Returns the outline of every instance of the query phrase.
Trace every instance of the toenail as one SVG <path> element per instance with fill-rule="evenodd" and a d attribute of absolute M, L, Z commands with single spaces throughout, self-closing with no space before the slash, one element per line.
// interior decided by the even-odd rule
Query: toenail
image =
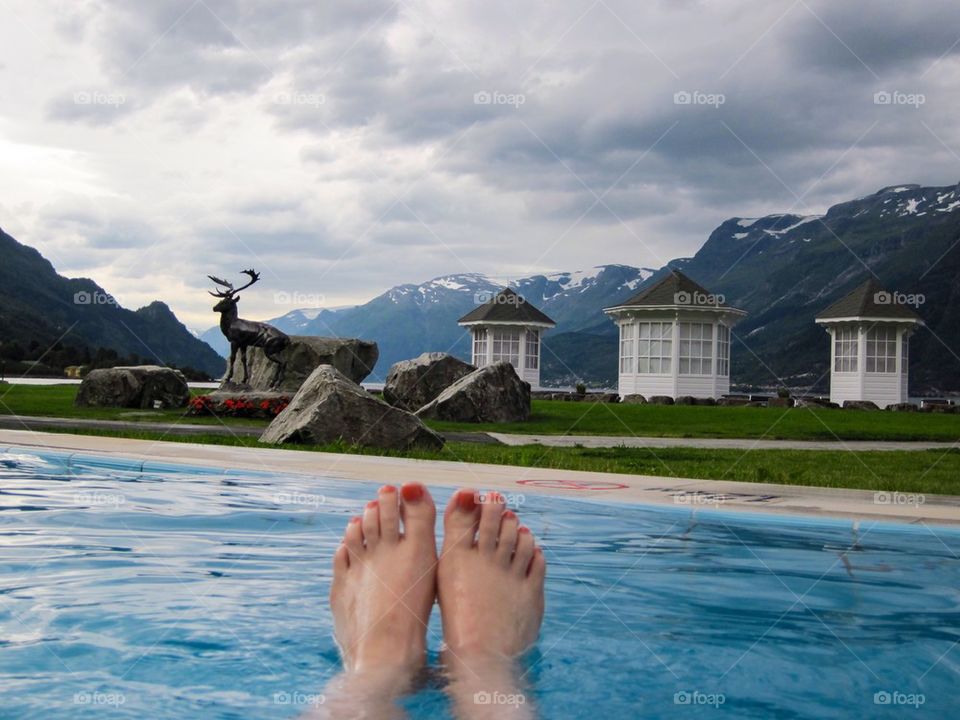
<path fill-rule="evenodd" d="M 529 528 L 525 526 L 521 526 L 517 529 L 519 533 L 529 533 L 531 532 Z"/>
<path fill-rule="evenodd" d="M 380 492 L 387 493 L 392 493 L 396 491 L 395 487 L 391 485 L 388 485 L 381 487 Z"/>
<path fill-rule="evenodd" d="M 405 502 L 416 502 L 421 500 L 424 495 L 424 486 L 418 483 L 410 483 L 402 486 L 401 491 L 402 497 Z"/>
<path fill-rule="evenodd" d="M 349 522 L 352 524 L 360 523 L 362 518 L 358 517 L 352 517 Z"/>
<path fill-rule="evenodd" d="M 462 490 L 458 492 L 457 500 L 457 504 L 460 510 L 467 512 L 471 512 L 475 510 L 476 504 L 474 493 Z"/>
<path fill-rule="evenodd" d="M 516 513 L 511 510 L 505 510 L 503 514 L 503 518 L 506 519 L 514 519 L 517 517 Z"/>
<path fill-rule="evenodd" d="M 376 500 L 372 500 L 367 503 L 366 506 L 367 509 L 372 509 L 377 507 L 378 505 L 378 501 Z"/>

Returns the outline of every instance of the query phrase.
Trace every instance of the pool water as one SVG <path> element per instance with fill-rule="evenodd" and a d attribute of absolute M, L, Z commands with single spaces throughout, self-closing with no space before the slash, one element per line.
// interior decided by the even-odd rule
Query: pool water
<path fill-rule="evenodd" d="M 543 718 L 680 718 L 693 717 L 778 718 L 881 717 L 898 715 L 955 716 L 960 703 L 960 533 L 948 528 L 779 518 L 712 511 L 616 504 L 527 495 L 515 497 L 520 514 L 541 540 L 548 560 L 547 613 L 539 645 L 526 661 L 531 694 Z M 321 700 L 324 683 L 339 670 L 327 604 L 331 557 L 349 516 L 358 512 L 377 486 L 315 478 L 214 470 L 12 450 L 0 452 L 0 718 L 296 718 Z M 404 702 L 412 718 L 450 718 L 439 675 Z M 442 638 L 436 609 L 428 633 L 434 660 Z M 451 490 L 437 489 L 438 503 L 446 502 Z"/>

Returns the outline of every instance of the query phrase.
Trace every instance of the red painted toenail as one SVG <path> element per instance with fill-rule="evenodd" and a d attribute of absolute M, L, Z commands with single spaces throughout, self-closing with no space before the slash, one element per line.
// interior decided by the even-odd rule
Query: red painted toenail
<path fill-rule="evenodd" d="M 405 502 L 416 502 L 421 500 L 424 495 L 424 486 L 418 483 L 410 483 L 402 486 L 401 491 L 402 497 Z"/>
<path fill-rule="evenodd" d="M 355 524 L 361 522 L 361 518 L 359 517 L 352 517 L 349 522 L 352 524 Z"/>
<path fill-rule="evenodd" d="M 457 504 L 460 510 L 467 512 L 474 512 L 476 505 L 475 493 L 462 490 L 458 492 L 457 500 Z"/>
<path fill-rule="evenodd" d="M 378 501 L 376 500 L 371 500 L 373 501 L 369 501 L 366 505 L 366 508 L 370 509 L 378 507 Z"/>
<path fill-rule="evenodd" d="M 396 488 L 394 486 L 390 485 L 386 485 L 381 488 L 380 491 L 386 493 L 391 493 L 396 492 Z"/>
<path fill-rule="evenodd" d="M 505 510 L 502 517 L 505 519 L 516 519 L 517 516 L 516 513 L 511 510 Z"/>
<path fill-rule="evenodd" d="M 525 526 L 521 526 L 517 529 L 519 533 L 529 533 L 531 532 L 529 528 Z"/>

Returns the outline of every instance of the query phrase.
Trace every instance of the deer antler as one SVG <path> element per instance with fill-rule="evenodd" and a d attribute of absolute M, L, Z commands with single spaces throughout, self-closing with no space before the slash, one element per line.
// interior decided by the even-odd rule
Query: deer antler
<path fill-rule="evenodd" d="M 224 298 L 231 297 L 235 291 L 232 284 L 228 281 L 216 277 L 211 275 L 206 276 L 216 284 L 227 289 L 216 292 L 208 291 L 209 294 L 215 297 Z"/>
<path fill-rule="evenodd" d="M 259 280 L 261 274 L 252 269 L 247 269 L 240 272 L 249 276 L 251 281 L 245 285 L 237 289 L 233 292 L 238 292 L 252 285 Z"/>

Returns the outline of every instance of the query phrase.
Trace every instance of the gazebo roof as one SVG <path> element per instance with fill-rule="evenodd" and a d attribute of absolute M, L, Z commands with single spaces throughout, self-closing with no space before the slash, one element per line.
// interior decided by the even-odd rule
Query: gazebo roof
<path fill-rule="evenodd" d="M 554 327 L 555 323 L 552 319 L 509 287 L 504 289 L 488 301 L 475 308 L 458 320 L 458 324 L 497 323 L 526 324 Z"/>
<path fill-rule="evenodd" d="M 621 303 L 607 310 L 636 307 L 671 307 L 701 309 L 714 309 L 746 314 L 722 301 L 722 296 L 715 295 L 678 270 L 671 268 L 669 273 L 655 283 Z"/>
<path fill-rule="evenodd" d="M 893 300 L 893 295 L 883 288 L 875 278 L 871 277 L 845 296 L 828 307 L 816 316 L 816 321 L 840 319 L 861 318 L 922 321 L 918 314 L 905 304 L 890 301 L 884 302 L 883 297 Z"/>

